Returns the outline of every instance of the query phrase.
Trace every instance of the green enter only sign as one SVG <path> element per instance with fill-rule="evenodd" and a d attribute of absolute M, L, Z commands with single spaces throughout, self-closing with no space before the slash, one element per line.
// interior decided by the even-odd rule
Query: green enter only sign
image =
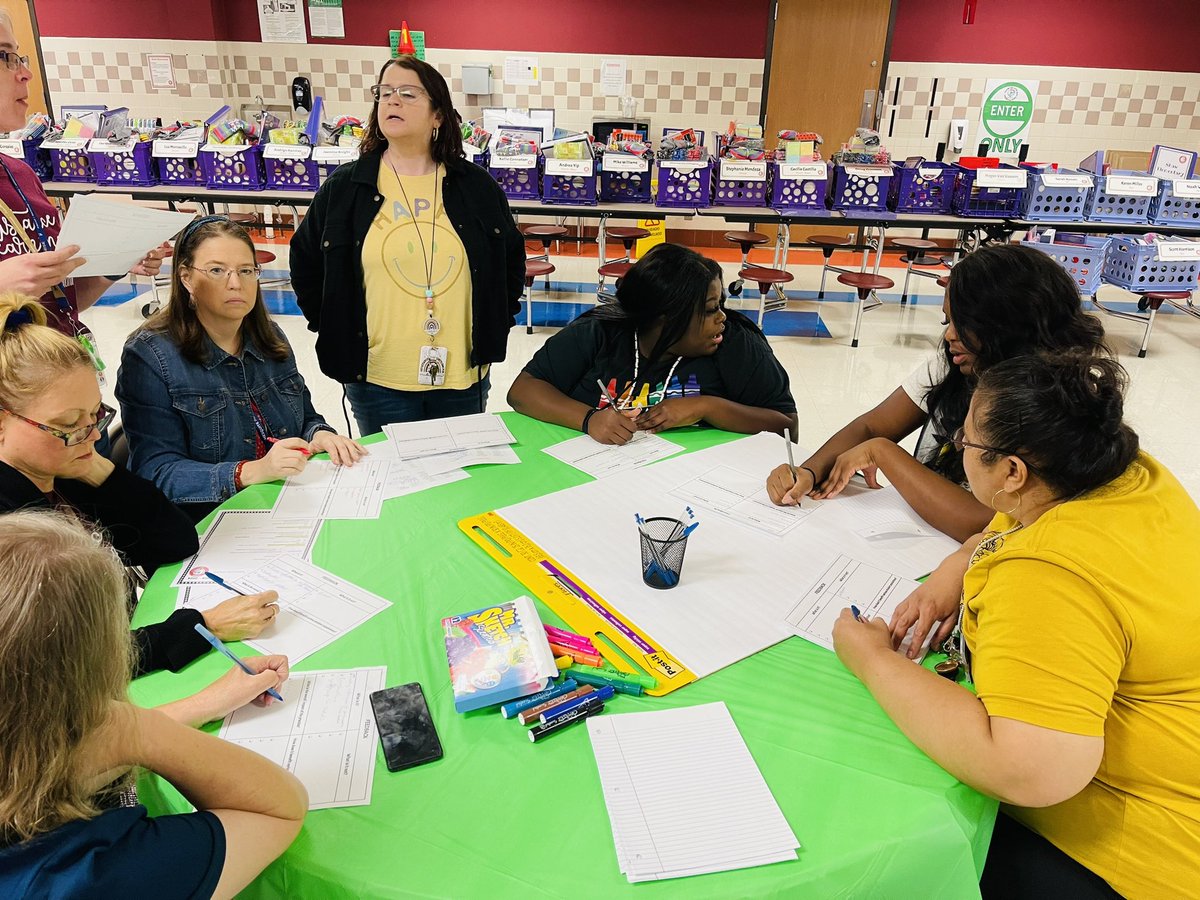
<path fill-rule="evenodd" d="M 984 132 L 980 142 L 987 144 L 991 151 L 1000 154 L 1016 154 L 1024 141 L 1033 116 L 1034 99 L 1026 85 L 1019 82 L 1009 81 L 995 86 L 985 97 L 981 113 L 981 121 Z"/>

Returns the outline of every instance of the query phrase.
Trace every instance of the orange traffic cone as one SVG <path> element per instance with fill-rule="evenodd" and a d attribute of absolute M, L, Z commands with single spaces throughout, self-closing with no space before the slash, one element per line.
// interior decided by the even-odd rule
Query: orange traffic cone
<path fill-rule="evenodd" d="M 400 38 L 397 50 L 400 55 L 416 55 L 416 49 L 412 41 L 406 20 L 402 20 L 402 25 Z"/>

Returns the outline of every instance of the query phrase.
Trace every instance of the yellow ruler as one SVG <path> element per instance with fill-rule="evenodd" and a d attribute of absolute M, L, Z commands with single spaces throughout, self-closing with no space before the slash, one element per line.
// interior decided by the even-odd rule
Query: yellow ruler
<path fill-rule="evenodd" d="M 495 511 L 463 519 L 458 523 L 461 530 L 577 632 L 587 636 L 605 638 L 594 643 L 604 653 L 604 640 L 609 641 L 639 664 L 659 682 L 656 688 L 646 690 L 647 694 L 661 696 L 696 680 L 696 676 L 662 648 L 659 644 L 601 598 L 582 580 L 551 558 L 525 535 Z M 622 671 L 631 671 L 628 661 L 610 652 L 604 656 L 616 668 Z"/>

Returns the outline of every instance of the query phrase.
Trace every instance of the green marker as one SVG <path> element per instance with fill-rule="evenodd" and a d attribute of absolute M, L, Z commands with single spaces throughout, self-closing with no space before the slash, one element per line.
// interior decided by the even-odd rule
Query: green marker
<path fill-rule="evenodd" d="M 640 695 L 644 692 L 642 686 L 635 682 L 609 677 L 611 673 L 591 667 L 585 667 L 590 671 L 582 672 L 573 667 L 565 673 L 579 683 L 591 685 L 597 687 L 612 687 L 616 692 L 631 695 Z M 604 674 L 590 674 L 594 672 L 604 672 Z"/>
<path fill-rule="evenodd" d="M 575 664 L 567 670 L 570 677 L 583 676 L 591 679 L 598 679 L 605 683 L 614 685 L 635 686 L 643 690 L 656 687 L 657 682 L 653 677 L 621 672 L 611 668 L 600 668 Z M 582 683 L 596 684 L 596 680 L 590 680 Z"/>

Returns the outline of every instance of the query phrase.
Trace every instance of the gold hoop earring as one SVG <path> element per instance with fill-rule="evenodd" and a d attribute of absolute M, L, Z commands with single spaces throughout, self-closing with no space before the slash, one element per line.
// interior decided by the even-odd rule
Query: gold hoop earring
<path fill-rule="evenodd" d="M 1016 499 L 1016 504 L 1012 509 L 1005 511 L 999 510 L 995 505 L 996 498 L 1001 494 L 1010 493 L 1002 489 L 996 491 L 991 499 L 991 507 L 995 512 L 1012 517 L 1020 508 L 1022 502 L 1022 498 L 1019 492 L 1014 492 Z"/>

